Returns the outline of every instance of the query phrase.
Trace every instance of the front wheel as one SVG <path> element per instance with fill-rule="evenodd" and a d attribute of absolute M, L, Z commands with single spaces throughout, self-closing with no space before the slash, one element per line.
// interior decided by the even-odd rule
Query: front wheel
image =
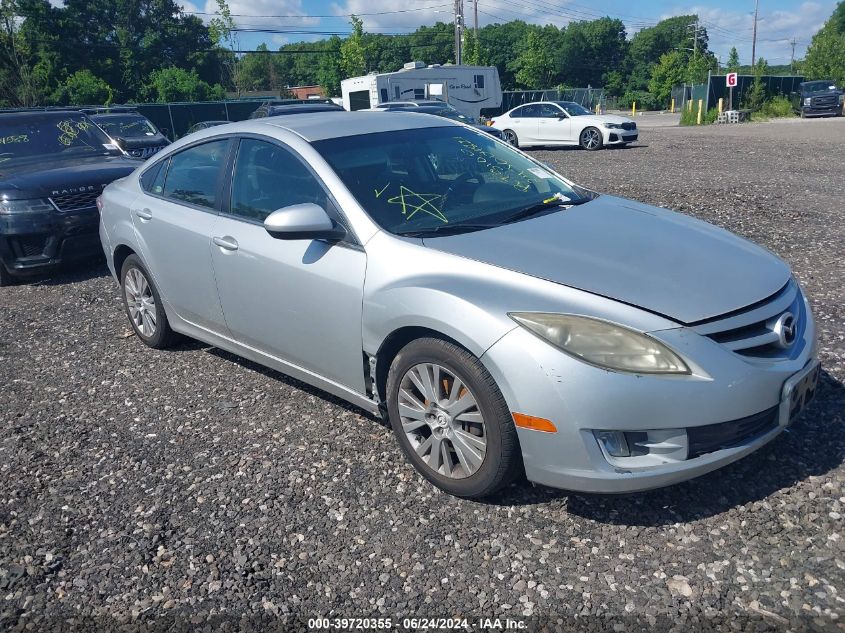
<path fill-rule="evenodd" d="M 410 342 L 394 359 L 389 372 L 387 384 L 387 403 L 390 422 L 403 452 L 419 473 L 440 489 L 459 497 L 476 498 L 490 495 L 510 482 L 521 471 L 521 458 L 516 431 L 510 412 L 494 380 L 476 357 L 456 345 L 439 339 L 426 338 Z"/>
<path fill-rule="evenodd" d="M 580 139 L 580 146 L 584 149 L 590 151 L 594 151 L 602 148 L 603 144 L 603 140 L 601 132 L 596 127 L 588 127 L 581 132 Z"/>
<path fill-rule="evenodd" d="M 514 147 L 519 148 L 519 140 L 517 134 L 513 130 L 507 129 L 502 132 L 504 141 L 506 142 Z"/>

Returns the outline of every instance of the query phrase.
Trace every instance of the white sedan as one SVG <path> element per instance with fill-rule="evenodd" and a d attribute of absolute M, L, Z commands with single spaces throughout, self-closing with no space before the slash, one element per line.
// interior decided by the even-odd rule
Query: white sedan
<path fill-rule="evenodd" d="M 597 115 L 577 103 L 562 101 L 528 103 L 517 107 L 497 117 L 491 123 L 493 127 L 502 131 L 505 139 L 511 144 L 518 147 L 561 145 L 578 145 L 587 150 L 597 150 L 607 145 L 625 145 L 637 140 L 638 134 L 636 123 L 629 118 L 615 115 Z"/>

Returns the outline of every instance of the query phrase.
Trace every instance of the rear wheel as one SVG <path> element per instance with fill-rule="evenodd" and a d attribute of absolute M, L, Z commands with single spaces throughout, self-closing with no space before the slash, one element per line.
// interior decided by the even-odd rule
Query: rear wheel
<path fill-rule="evenodd" d="M 406 457 L 422 475 L 440 489 L 459 497 L 476 498 L 490 495 L 511 481 L 520 471 L 521 459 L 516 432 L 509 410 L 495 382 L 477 358 L 462 348 L 443 340 L 427 338 L 413 341 L 400 351 L 391 365 L 387 383 L 387 405 L 392 428 Z"/>
<path fill-rule="evenodd" d="M 503 137 L 506 142 L 511 145 L 518 148 L 519 146 L 519 142 L 517 134 L 513 130 L 507 129 L 503 131 Z"/>
<path fill-rule="evenodd" d="M 603 144 L 603 139 L 600 131 L 594 127 L 588 127 L 581 132 L 580 139 L 580 146 L 584 149 L 590 151 L 600 150 Z"/>
<path fill-rule="evenodd" d="M 120 277 L 124 307 L 133 329 L 138 337 L 148 346 L 158 349 L 169 347 L 178 337 L 171 329 L 159 294 L 148 273 L 138 257 L 134 254 L 127 257 L 123 264 Z"/>
<path fill-rule="evenodd" d="M 9 286 L 13 284 L 13 279 L 6 269 L 4 265 L 0 262 L 0 287 L 4 287 Z"/>

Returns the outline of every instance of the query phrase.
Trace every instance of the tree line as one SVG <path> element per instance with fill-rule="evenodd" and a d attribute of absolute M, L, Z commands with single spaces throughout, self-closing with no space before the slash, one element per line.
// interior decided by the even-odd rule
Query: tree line
<path fill-rule="evenodd" d="M 400 35 L 366 33 L 359 18 L 351 18 L 351 34 L 343 38 L 335 35 L 318 41 L 290 43 L 273 50 L 262 44 L 255 52 L 241 53 L 240 33 L 224 0 L 218 0 L 218 14 L 207 24 L 195 16 L 183 13 L 175 0 L 68 0 L 56 7 L 47 0 L 0 0 L 0 106 L 62 105 L 121 102 L 210 100 L 253 91 L 284 91 L 286 86 L 321 85 L 328 95 L 338 95 L 342 78 L 366 73 L 395 71 L 412 59 L 435 65 L 454 62 L 454 25 L 442 22 Z M 607 94 L 648 107 L 666 107 L 673 84 L 704 82 L 709 71 L 717 71 L 717 61 L 709 47 L 707 31 L 698 26 L 697 43 L 691 38 L 698 16 L 686 15 L 665 19 L 628 37 L 623 21 L 609 17 L 570 23 L 563 27 L 534 25 L 518 20 L 465 30 L 463 63 L 497 66 L 503 89 L 537 89 L 559 87 L 602 87 Z M 815 36 L 799 69 L 808 76 L 845 82 L 845 2 L 840 2 L 831 18 Z M 726 69 L 739 70 L 739 61 L 734 48 Z"/>

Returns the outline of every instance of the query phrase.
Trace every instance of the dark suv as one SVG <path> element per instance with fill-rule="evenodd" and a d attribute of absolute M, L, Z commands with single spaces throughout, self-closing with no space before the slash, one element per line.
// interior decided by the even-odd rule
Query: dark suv
<path fill-rule="evenodd" d="M 280 100 L 265 103 L 259 107 L 250 115 L 249 119 L 262 118 L 290 114 L 333 111 L 343 111 L 342 107 L 328 100 L 292 100 Z"/>
<path fill-rule="evenodd" d="M 83 113 L 71 111 L 0 112 L 0 285 L 6 285 L 18 277 L 47 270 L 63 262 L 102 254 L 98 233 L 98 214 L 96 199 L 108 183 L 127 175 L 140 165 L 139 161 L 125 157 L 119 148 Z"/>
<path fill-rule="evenodd" d="M 793 97 L 793 106 L 796 112 L 802 117 L 832 115 L 842 115 L 844 91 L 837 88 L 834 82 L 829 80 L 801 82 L 797 93 Z"/>
<path fill-rule="evenodd" d="M 171 143 L 146 117 L 134 110 L 111 110 L 97 113 L 89 113 L 90 118 L 122 149 L 133 158 L 147 159 Z"/>

